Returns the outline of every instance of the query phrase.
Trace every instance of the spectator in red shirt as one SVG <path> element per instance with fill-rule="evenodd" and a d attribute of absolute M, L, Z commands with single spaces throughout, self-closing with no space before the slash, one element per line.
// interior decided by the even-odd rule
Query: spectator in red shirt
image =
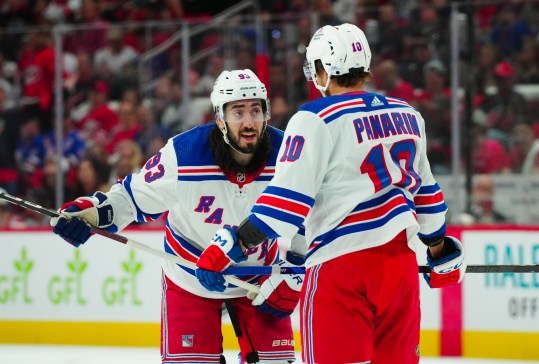
<path fill-rule="evenodd" d="M 141 127 L 138 116 L 136 105 L 129 101 L 123 101 L 120 106 L 118 111 L 118 115 L 120 123 L 117 127 L 112 130 L 110 140 L 107 146 L 107 151 L 110 155 L 115 151 L 115 147 L 122 141 L 128 139 L 134 139 Z"/>
<path fill-rule="evenodd" d="M 112 130 L 119 124 L 119 120 L 118 116 L 108 105 L 108 98 L 109 88 L 106 82 L 98 79 L 93 85 L 88 98 L 90 109 L 89 113 L 80 120 L 78 127 L 81 131 L 84 138 L 87 142 L 96 142 L 107 143 L 111 135 Z"/>
<path fill-rule="evenodd" d="M 42 130 L 46 131 L 51 129 L 53 97 L 53 89 L 55 73 L 55 55 L 53 47 L 50 44 L 50 34 L 43 32 L 33 31 L 28 34 L 28 47 L 24 50 L 22 55 L 19 60 L 19 68 L 23 76 L 23 82 L 22 92 L 23 98 L 21 102 L 25 107 L 29 113 L 39 119 Z"/>
<path fill-rule="evenodd" d="M 376 88 L 384 92 L 385 95 L 391 97 L 401 99 L 411 104 L 415 103 L 416 99 L 412 85 L 402 79 L 399 74 L 396 63 L 392 60 L 385 60 L 376 67 L 375 76 Z"/>
<path fill-rule="evenodd" d="M 498 140 L 487 138 L 486 127 L 483 125 L 476 124 L 473 130 L 472 152 L 473 154 L 473 173 L 476 174 L 502 173 L 509 172 L 508 157 L 504 147 Z"/>

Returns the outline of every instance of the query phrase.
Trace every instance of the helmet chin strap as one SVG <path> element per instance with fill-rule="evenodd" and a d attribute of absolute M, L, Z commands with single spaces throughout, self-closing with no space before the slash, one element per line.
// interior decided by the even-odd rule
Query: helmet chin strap
<path fill-rule="evenodd" d="M 321 93 L 323 97 L 326 97 L 327 95 L 327 90 L 331 81 L 331 77 L 330 75 L 326 73 L 327 74 L 327 78 L 325 86 L 321 86 L 317 81 L 317 76 L 313 77 L 313 81 L 315 85 L 315 86 Z"/>
<path fill-rule="evenodd" d="M 229 139 L 227 134 L 228 134 L 226 123 L 227 122 L 223 122 L 224 126 L 224 128 L 222 129 L 220 129 L 223 135 L 223 139 L 226 144 L 230 146 L 233 150 L 242 155 L 248 155 L 252 153 L 245 153 L 241 151 L 234 147 L 234 146 Z"/>

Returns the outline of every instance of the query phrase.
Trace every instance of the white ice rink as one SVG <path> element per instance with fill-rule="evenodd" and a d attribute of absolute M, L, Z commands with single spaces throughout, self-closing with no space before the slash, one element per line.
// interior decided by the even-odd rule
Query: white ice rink
<path fill-rule="evenodd" d="M 107 347 L 63 346 L 40 345 L 42 346 L 24 345 L 0 345 L 0 364 L 156 364 L 160 363 L 159 348 L 129 348 Z M 522 364 L 539 363 L 536 361 L 517 361 L 495 360 L 491 359 L 485 360 L 480 360 L 449 358 L 424 358 L 419 362 L 423 364 Z M 237 356 L 235 352 L 229 351 L 225 353 L 227 363 L 237 364 Z"/>

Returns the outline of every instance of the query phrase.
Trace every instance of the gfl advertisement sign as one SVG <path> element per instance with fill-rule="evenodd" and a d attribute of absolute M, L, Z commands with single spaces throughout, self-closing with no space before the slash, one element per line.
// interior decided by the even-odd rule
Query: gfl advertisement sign
<path fill-rule="evenodd" d="M 99 236 L 93 236 L 85 245 L 76 249 L 51 233 L 18 233 L 2 232 L 2 254 L 0 254 L 0 319 L 17 320 L 80 320 L 158 322 L 161 293 L 161 276 L 160 259 Z M 158 233 L 145 233 L 137 232 L 137 238 L 156 242 L 156 250 L 162 241 L 162 235 Z"/>

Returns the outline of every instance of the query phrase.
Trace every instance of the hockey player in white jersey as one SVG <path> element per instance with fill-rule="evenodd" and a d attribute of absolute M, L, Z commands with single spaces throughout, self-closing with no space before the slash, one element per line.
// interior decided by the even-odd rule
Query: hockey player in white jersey
<path fill-rule="evenodd" d="M 251 248 L 270 238 L 291 237 L 304 225 L 308 249 L 306 264 L 307 270 L 300 304 L 303 359 L 305 363 L 329 364 L 350 363 L 386 364 L 391 363 L 419 363 L 420 317 L 418 267 L 414 250 L 416 241 L 420 239 L 426 246 L 427 259 L 432 272 L 424 277 L 432 288 L 458 284 L 462 279 L 466 268 L 462 244 L 454 237 L 446 236 L 445 214 L 447 209 L 443 195 L 431 172 L 426 154 L 425 123 L 421 115 L 405 101 L 367 92 L 363 88 L 370 77 L 371 52 L 365 34 L 355 25 L 343 24 L 337 27 L 324 26 L 314 34 L 307 49 L 305 71 L 308 78 L 324 96 L 301 107 L 289 121 L 279 155 L 275 176 L 251 210 L 251 215 L 238 228 L 236 237 L 244 248 Z"/>
<path fill-rule="evenodd" d="M 280 261 L 277 239 L 269 239 L 244 254 L 239 247 L 222 257 L 217 250 L 208 249 L 205 257 L 198 260 L 217 228 L 232 232 L 249 214 L 251 207 L 273 176 L 278 152 L 282 139 L 282 132 L 266 124 L 271 114 L 265 86 L 252 71 L 248 70 L 223 71 L 217 79 L 211 96 L 216 118 L 216 124 L 200 126 L 171 138 L 161 150 L 147 162 L 139 173 L 130 175 L 112 187 L 108 193 L 96 192 L 93 196 L 83 197 L 64 205 L 60 210 L 62 217 L 53 221 L 54 231 L 76 247 L 88 240 L 90 233 L 87 223 L 115 232 L 121 230 L 133 221 L 142 222 L 153 220 L 168 212 L 165 230 L 164 251 L 198 264 L 197 275 L 205 278 L 207 289 L 200 284 L 195 275 L 195 271 L 168 261 L 163 261 L 162 335 L 161 348 L 162 363 L 223 363 L 221 324 L 222 308 L 225 298 L 230 302 L 238 318 L 242 333 L 239 339 L 242 362 L 277 363 L 289 363 L 294 361 L 293 335 L 289 316 L 299 300 L 302 279 L 251 276 L 243 278 L 251 283 L 261 283 L 261 294 L 252 302 L 247 298 L 245 289 L 227 285 L 222 274 L 203 269 L 216 259 L 227 261 L 219 267 L 223 269 L 235 259 L 245 265 L 271 265 Z"/>

